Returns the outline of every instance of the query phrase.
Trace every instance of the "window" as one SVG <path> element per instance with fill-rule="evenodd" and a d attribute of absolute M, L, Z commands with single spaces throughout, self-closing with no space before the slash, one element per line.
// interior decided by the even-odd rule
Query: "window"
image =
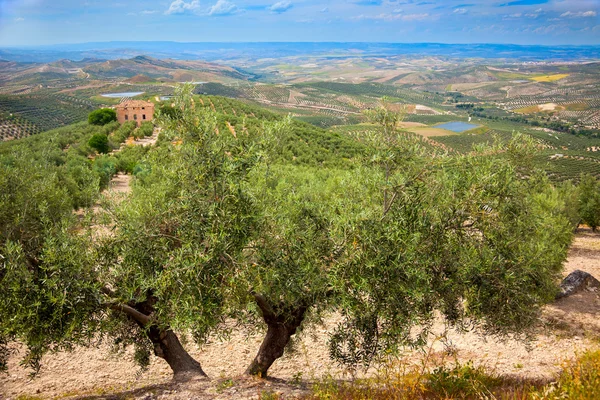
<path fill-rule="evenodd" d="M 145 107 L 142 107 L 142 110 L 145 110 Z"/>
<path fill-rule="evenodd" d="M 137 120 L 137 114 L 134 114 L 133 117 L 134 120 Z"/>
<path fill-rule="evenodd" d="M 146 115 L 144 113 L 142 116 L 143 121 L 144 120 L 146 119 Z"/>
<path fill-rule="evenodd" d="M 125 114 L 125 120 L 128 120 L 129 119 L 127 114 Z"/>

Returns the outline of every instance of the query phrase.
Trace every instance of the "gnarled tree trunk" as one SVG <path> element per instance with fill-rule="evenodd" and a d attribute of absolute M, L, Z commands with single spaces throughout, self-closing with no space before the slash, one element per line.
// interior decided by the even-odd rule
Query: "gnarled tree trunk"
<path fill-rule="evenodd" d="M 148 295 L 147 300 L 143 302 L 127 304 L 112 304 L 111 308 L 126 314 L 139 326 L 145 331 L 147 336 L 154 346 L 154 354 L 159 357 L 164 359 L 169 365 L 173 372 L 173 379 L 181 381 L 189 380 L 196 377 L 207 378 L 199 362 L 192 358 L 179 341 L 177 336 L 170 328 L 166 327 L 162 328 L 153 323 L 151 316 L 154 311 L 153 306 L 157 299 L 151 295 Z M 104 293 L 109 293 L 108 289 L 104 289 Z"/>
<path fill-rule="evenodd" d="M 247 369 L 245 373 L 251 375 L 256 375 L 265 378 L 269 369 L 276 359 L 280 358 L 284 353 L 285 348 L 301 324 L 303 320 L 308 307 L 303 305 L 292 308 L 287 308 L 282 306 L 279 310 L 275 311 L 264 297 L 260 295 L 254 295 L 257 304 L 262 312 L 263 318 L 268 328 L 264 339 L 255 358 Z"/>
<path fill-rule="evenodd" d="M 175 380 L 188 380 L 197 377 L 207 378 L 207 376 L 201 367 L 200 363 L 190 356 L 188 352 L 183 347 L 178 339 L 177 335 L 170 329 L 162 330 L 155 326 L 151 326 L 147 331 L 148 338 L 153 342 L 155 355 L 164 359 L 169 365 L 173 372 Z"/>

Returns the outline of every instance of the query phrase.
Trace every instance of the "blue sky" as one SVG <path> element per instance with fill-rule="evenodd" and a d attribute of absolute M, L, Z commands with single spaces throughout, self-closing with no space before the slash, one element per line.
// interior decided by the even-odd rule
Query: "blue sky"
<path fill-rule="evenodd" d="M 421 0 L 128 0 L 0 0 L 0 46 L 12 46 L 128 40 L 162 40 L 192 42 L 301 41 L 331 41 L 476 43 L 557 44 L 600 44 L 600 0 L 486 0 L 482 1 L 460 0 L 435 1 Z"/>

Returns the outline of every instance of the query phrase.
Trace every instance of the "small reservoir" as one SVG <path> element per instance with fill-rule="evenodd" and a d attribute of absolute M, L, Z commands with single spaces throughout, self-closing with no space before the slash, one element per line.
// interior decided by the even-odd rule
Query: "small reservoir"
<path fill-rule="evenodd" d="M 473 124 L 464 122 L 460 122 L 456 121 L 458 122 L 449 122 L 434 126 L 436 128 L 448 130 L 453 132 L 460 133 L 479 127 L 480 125 Z"/>
<path fill-rule="evenodd" d="M 103 97 L 112 98 L 134 97 L 140 95 L 146 93 L 144 92 L 122 92 L 118 93 L 109 93 L 100 95 Z"/>

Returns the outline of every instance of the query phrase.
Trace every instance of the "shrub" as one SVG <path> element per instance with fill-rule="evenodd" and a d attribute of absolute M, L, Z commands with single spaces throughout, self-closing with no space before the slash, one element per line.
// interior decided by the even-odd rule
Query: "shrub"
<path fill-rule="evenodd" d="M 181 109 L 176 108 L 169 105 L 164 105 L 159 108 L 159 115 L 162 115 L 167 117 L 171 119 L 177 119 L 181 118 L 183 114 L 181 110 Z"/>
<path fill-rule="evenodd" d="M 151 136 L 153 133 L 154 127 L 152 123 L 152 122 L 147 121 L 142 123 L 138 130 L 141 136 Z"/>
<path fill-rule="evenodd" d="M 579 187 L 579 213 L 583 222 L 592 228 L 594 232 L 600 224 L 600 186 L 595 178 L 588 174 L 586 174 L 581 176 Z"/>
<path fill-rule="evenodd" d="M 89 114 L 88 118 L 88 122 L 92 125 L 98 125 L 102 126 L 114 121 L 118 120 L 117 119 L 116 111 L 112 109 L 108 108 L 103 108 L 94 111 Z"/>
<path fill-rule="evenodd" d="M 148 151 L 149 147 L 141 146 L 125 146 L 117 155 L 117 160 L 116 169 L 121 172 L 132 174 L 136 166 L 143 157 Z"/>
<path fill-rule="evenodd" d="M 531 399 L 546 399 L 550 400 L 569 399 L 590 400 L 597 399 L 600 392 L 600 351 L 588 351 L 576 360 L 565 364 L 564 369 L 557 382 L 547 385 L 540 389 L 532 392 L 529 397 Z"/>
<path fill-rule="evenodd" d="M 88 142 L 88 145 L 99 153 L 100 153 L 104 154 L 109 152 L 108 136 L 104 134 L 99 133 L 93 135 Z"/>
<path fill-rule="evenodd" d="M 111 138 L 112 142 L 116 144 L 120 144 L 126 141 L 127 138 L 132 134 L 136 127 L 136 122 L 130 121 L 121 125 L 116 131 L 112 133 Z"/>
<path fill-rule="evenodd" d="M 93 169 L 95 173 L 100 179 L 99 184 L 101 188 L 105 188 L 109 185 L 110 180 L 117 170 L 116 166 L 117 160 L 111 156 L 105 155 L 98 157 L 94 160 Z"/>

